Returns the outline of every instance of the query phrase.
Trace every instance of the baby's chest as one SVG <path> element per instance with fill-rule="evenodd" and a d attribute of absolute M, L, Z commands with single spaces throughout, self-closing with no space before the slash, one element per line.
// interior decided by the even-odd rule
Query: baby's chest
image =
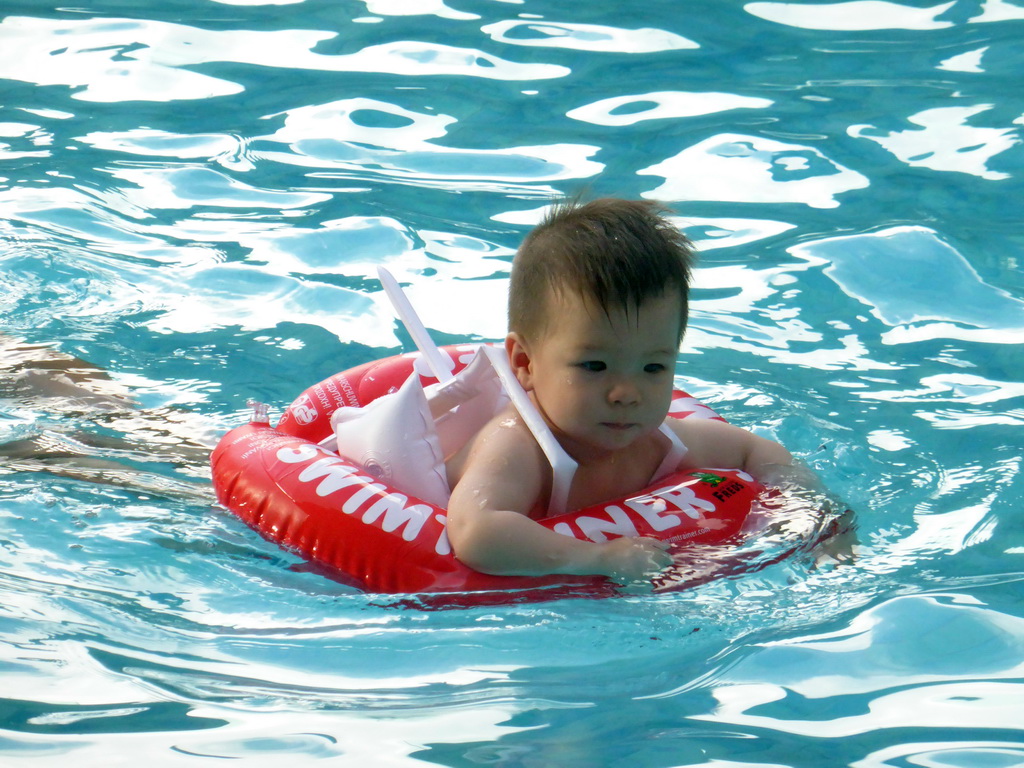
<path fill-rule="evenodd" d="M 568 504 L 568 509 L 579 509 L 637 493 L 648 485 L 657 467 L 658 460 L 644 451 L 626 460 L 590 466 L 580 466 L 575 474 L 570 490 Z"/>

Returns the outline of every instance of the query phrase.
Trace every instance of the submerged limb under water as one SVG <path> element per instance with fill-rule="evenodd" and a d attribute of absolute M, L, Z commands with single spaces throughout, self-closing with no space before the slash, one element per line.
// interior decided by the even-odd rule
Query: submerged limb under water
<path fill-rule="evenodd" d="M 208 483 L 208 457 L 212 446 L 202 440 L 209 431 L 199 415 L 170 408 L 141 408 L 128 390 L 102 369 L 47 345 L 31 344 L 9 337 L 0 337 L 0 407 L 31 421 L 31 426 L 0 445 L 0 473 L 42 471 L 61 476 L 176 497 L 213 499 Z M 201 483 L 168 475 L 166 470 L 190 478 L 203 479 Z"/>
<path fill-rule="evenodd" d="M 736 540 L 726 544 L 706 546 L 688 546 L 675 553 L 674 564 L 654 579 L 654 590 L 658 592 L 678 591 L 714 580 L 760 571 L 784 560 L 811 558 L 808 569 L 813 570 L 854 563 L 857 544 L 855 514 L 842 500 L 827 490 L 810 469 L 802 464 L 796 463 L 790 466 L 777 466 L 764 480 L 770 489 L 757 498 Z"/>

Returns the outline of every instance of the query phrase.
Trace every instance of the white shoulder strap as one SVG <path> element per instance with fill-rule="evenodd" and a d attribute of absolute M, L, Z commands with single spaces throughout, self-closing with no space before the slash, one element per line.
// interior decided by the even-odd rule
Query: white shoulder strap
<path fill-rule="evenodd" d="M 578 465 L 563 449 L 515 376 L 503 351 L 491 346 L 481 346 L 480 350 L 486 356 L 493 366 L 513 404 L 537 441 L 552 467 L 552 487 L 548 507 L 548 515 L 558 515 L 566 512 L 569 490 Z"/>
<path fill-rule="evenodd" d="M 679 463 L 688 451 L 688 449 L 685 445 L 671 428 L 667 422 L 663 422 L 660 428 L 660 432 L 666 436 L 670 442 L 669 450 L 651 479 L 651 482 L 656 482 L 671 473 L 678 467 Z"/>

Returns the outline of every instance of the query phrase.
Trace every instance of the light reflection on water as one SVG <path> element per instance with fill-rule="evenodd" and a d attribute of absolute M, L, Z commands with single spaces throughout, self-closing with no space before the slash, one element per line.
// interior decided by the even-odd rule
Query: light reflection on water
<path fill-rule="evenodd" d="M 677 155 L 647 168 L 638 170 L 637 174 L 663 176 L 666 182 L 645 195 L 654 199 L 768 203 L 802 203 L 815 208 L 830 208 L 839 206 L 836 195 L 868 186 L 868 178 L 831 161 L 815 148 L 738 134 L 720 134 L 687 148 Z"/>
<path fill-rule="evenodd" d="M 1024 282 L 1021 278 L 1019 42 L 1024 10 L 1008 0 L 913 7 L 890 2 L 724 4 L 694 15 L 673 4 L 569 8 L 542 3 L 235 1 L 12 11 L 0 20 L 0 246 L 0 334 L 54 345 L 111 372 L 115 398 L 134 397 L 142 412 L 60 397 L 0 379 L 0 446 L 43 442 L 46 455 L 6 457 L 0 468 L 0 669 L 7 684 L 0 728 L 0 763 L 108 763 L 112 754 L 173 764 L 211 755 L 266 763 L 295 755 L 356 765 L 853 765 L 1018 765 L 1021 753 L 1020 507 Z M 679 593 L 449 611 L 420 611 L 397 599 L 352 593 L 262 540 L 211 504 L 202 458 L 177 460 L 165 450 L 180 440 L 200 456 L 208 438 L 236 423 L 250 395 L 282 406 L 310 381 L 407 345 L 373 277 L 381 264 L 397 274 L 431 329 L 446 341 L 501 337 L 508 264 L 519 240 L 553 196 L 579 191 L 666 199 L 703 253 L 678 382 L 729 416 L 788 443 L 857 511 L 861 543 L 855 564 L 830 568 L 802 552 L 762 570 Z"/>
<path fill-rule="evenodd" d="M 157 101 L 207 99 L 239 93 L 245 89 L 241 84 L 186 69 L 199 64 L 227 62 L 300 71 L 304 69 L 339 72 L 366 72 L 404 76 L 453 75 L 517 81 L 562 77 L 570 72 L 566 67 L 548 64 L 519 64 L 477 50 L 419 41 L 404 41 L 368 46 L 350 54 L 324 55 L 313 51 L 320 43 L 335 38 L 337 33 L 294 29 L 267 31 L 237 30 L 212 30 L 180 24 L 124 18 L 58 20 L 8 16 L 0 29 L 0 39 L 10 53 L 0 65 L 0 76 L 42 85 L 85 86 L 73 98 L 98 102 Z"/>
<path fill-rule="evenodd" d="M 840 738 L 892 728 L 928 727 L 946 730 L 959 728 L 983 710 L 987 729 L 1013 731 L 1021 725 L 1019 679 L 1022 673 L 1021 640 L 1024 630 L 1020 618 L 993 611 L 967 595 L 948 594 L 895 598 L 859 614 L 850 624 L 834 632 L 765 643 L 746 654 L 719 679 L 714 694 L 720 705 L 714 714 L 698 718 L 749 726 L 761 726 L 819 738 Z M 840 703 L 844 697 L 870 695 L 870 711 L 844 713 Z M 905 643 L 903 622 L 913 622 L 919 634 L 916 645 Z M 836 716 L 823 720 L 822 707 L 835 708 Z M 898 614 L 896 623 L 887 619 Z"/>

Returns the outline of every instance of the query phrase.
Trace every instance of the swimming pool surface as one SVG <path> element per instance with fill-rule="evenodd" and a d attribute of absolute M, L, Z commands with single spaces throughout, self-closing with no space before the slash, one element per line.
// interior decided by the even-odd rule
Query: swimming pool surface
<path fill-rule="evenodd" d="M 11 0 L 0 12 L 0 765 L 205 765 L 236 757 L 248 765 L 446 766 L 1000 768 L 1024 765 L 1024 224 L 1024 4 L 1019 0 L 884 2 L 555 3 L 548 0 L 190 0 L 56 4 Z M 508 263 L 519 241 L 554 196 L 577 193 L 664 199 L 702 250 L 690 329 L 679 357 L 677 381 L 730 418 L 782 440 L 857 512 L 860 544 L 853 564 L 816 566 L 810 553 L 680 593 L 433 611 L 340 586 L 261 538 L 212 502 L 203 446 L 243 419 L 249 397 L 282 407 L 311 382 L 369 359 L 412 349 L 374 278 L 379 264 L 396 273 L 439 342 L 501 338 Z M 110 374 L 103 393 L 83 398 L 74 382 Z"/>

